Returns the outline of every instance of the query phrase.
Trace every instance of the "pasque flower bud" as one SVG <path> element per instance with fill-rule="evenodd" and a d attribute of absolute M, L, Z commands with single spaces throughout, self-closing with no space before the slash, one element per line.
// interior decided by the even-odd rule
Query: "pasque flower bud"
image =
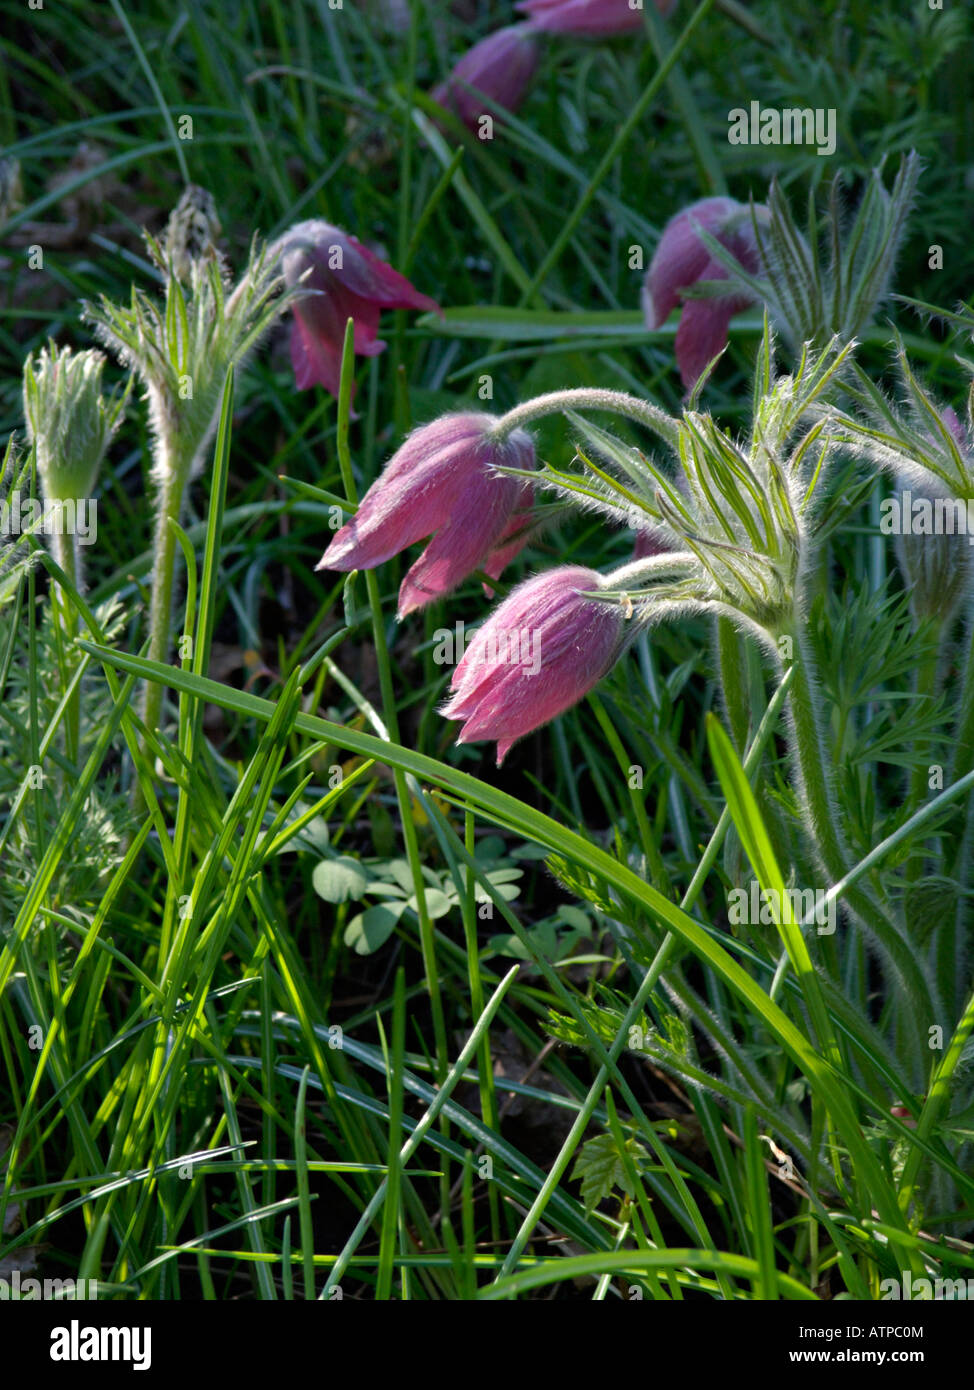
<path fill-rule="evenodd" d="M 905 528 L 896 538 L 898 557 L 913 611 L 918 619 L 936 618 L 944 622 L 950 621 L 965 593 L 970 589 L 972 577 L 971 545 L 974 536 L 960 532 L 944 534 L 929 534 Z M 915 505 L 922 496 L 915 487 L 900 494 L 900 504 Z M 934 499 L 928 494 L 923 494 L 921 499 L 932 506 Z M 943 505 L 949 509 L 953 504 L 951 499 L 943 498 Z"/>
<path fill-rule="evenodd" d="M 933 480 L 928 487 L 913 485 L 897 494 L 895 512 L 900 518 L 897 539 L 897 552 L 913 612 L 919 620 L 934 618 L 946 623 L 952 618 L 974 578 L 974 536 L 970 524 L 974 516 L 974 500 L 953 498 Z M 974 456 L 966 430 L 953 408 L 945 407 L 939 414 L 965 462 Z M 932 520 L 938 511 L 944 519 L 944 530 L 938 534 Z M 929 530 L 914 521 L 929 522 Z"/>
<path fill-rule="evenodd" d="M 191 283 L 193 263 L 217 258 L 216 242 L 222 230 L 213 197 L 205 188 L 191 184 L 185 189 L 168 221 L 163 241 L 163 248 L 168 266 L 181 281 Z"/>
<path fill-rule="evenodd" d="M 318 565 L 318 569 L 370 569 L 435 532 L 434 538 L 407 574 L 399 593 L 400 618 L 454 589 L 464 578 L 482 566 L 493 579 L 526 542 L 525 514 L 532 490 L 525 480 L 495 472 L 496 467 L 533 469 L 535 454 L 530 436 L 518 429 L 501 439 L 496 434 L 494 416 L 471 412 L 447 415 L 411 433 L 363 499 L 354 517 L 335 535 Z"/>
<path fill-rule="evenodd" d="M 99 350 L 87 350 L 75 353 L 70 347 L 58 348 L 53 342 L 26 360 L 24 368 L 24 411 L 29 437 L 35 448 L 38 470 L 45 496 L 50 499 L 86 499 L 92 494 L 102 460 L 121 419 L 123 403 L 102 397 L 101 380 L 106 358 Z"/>
<path fill-rule="evenodd" d="M 606 587 L 606 581 L 597 571 L 570 565 L 535 575 L 513 590 L 478 630 L 456 670 L 451 684 L 452 696 L 441 712 L 445 717 L 465 722 L 458 743 L 495 738 L 498 766 L 515 742 L 574 705 L 598 683 L 620 656 L 626 643 L 626 622 L 621 606 L 583 596 Z"/>

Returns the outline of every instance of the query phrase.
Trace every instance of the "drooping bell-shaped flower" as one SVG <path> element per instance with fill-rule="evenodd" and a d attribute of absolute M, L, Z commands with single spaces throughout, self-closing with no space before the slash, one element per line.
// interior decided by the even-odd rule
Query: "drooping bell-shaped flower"
<path fill-rule="evenodd" d="M 439 312 L 439 306 L 351 235 L 323 221 L 311 220 L 293 225 L 271 248 L 271 255 L 278 257 L 287 287 L 315 291 L 294 302 L 290 346 L 297 389 L 319 384 L 338 397 L 342 355 L 347 319 L 354 319 L 354 351 L 358 356 L 379 356 L 387 344 L 377 337 L 381 309 L 410 309 Z"/>
<path fill-rule="evenodd" d="M 432 535 L 433 539 L 407 574 L 399 591 L 399 618 L 449 592 L 480 567 L 494 578 L 526 542 L 525 525 L 531 494 L 530 482 L 495 471 L 499 467 L 531 469 L 535 463 L 534 445 L 529 435 L 518 428 L 501 439 L 495 432 L 496 419 L 489 414 L 473 412 L 447 415 L 412 432 L 362 499 L 356 514 L 336 533 L 317 568 L 344 571 L 373 568 L 413 544 Z"/>
<path fill-rule="evenodd" d="M 494 32 L 476 44 L 458 61 L 447 80 L 435 88 L 430 96 L 444 109 L 450 111 L 474 133 L 479 133 L 482 116 L 494 114 L 494 106 L 515 112 L 523 100 L 536 70 L 539 56 L 538 44 L 527 25 L 512 25 Z"/>
<path fill-rule="evenodd" d="M 565 566 L 534 576 L 516 588 L 496 609 L 477 632 L 453 674 L 451 698 L 441 711 L 444 717 L 465 723 L 458 741 L 496 740 L 498 766 L 515 742 L 574 705 L 602 679 L 620 655 L 626 643 L 625 620 L 621 606 L 583 595 L 603 589 L 607 583 L 599 573 L 581 566 Z"/>
<path fill-rule="evenodd" d="M 706 368 L 726 345 L 730 319 L 753 301 L 744 291 L 714 298 L 685 298 L 683 293 L 701 281 L 728 280 L 728 270 L 715 259 L 698 233 L 700 228 L 710 234 L 752 274 L 759 270 L 759 255 L 749 208 L 728 197 L 713 197 L 696 202 L 673 217 L 665 226 L 641 291 L 646 326 L 654 330 L 662 326 L 675 306 L 683 305 L 674 347 L 683 385 L 690 391 Z"/>
<path fill-rule="evenodd" d="M 606 37 L 639 31 L 645 28 L 643 0 L 521 0 L 514 8 L 524 13 L 533 27 L 550 32 L 596 37 Z M 671 13 L 677 0 L 655 0 L 656 7 L 663 16 Z"/>

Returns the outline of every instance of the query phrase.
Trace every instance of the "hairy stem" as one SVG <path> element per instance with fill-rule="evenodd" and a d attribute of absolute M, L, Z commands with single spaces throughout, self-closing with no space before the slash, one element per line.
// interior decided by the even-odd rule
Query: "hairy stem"
<path fill-rule="evenodd" d="M 54 558 L 77 592 L 80 588 L 80 561 L 76 536 L 55 526 L 51 538 Z M 65 712 L 65 737 L 67 756 L 73 762 L 77 761 L 80 743 L 80 689 L 75 689 Z M 52 606 L 62 633 L 69 642 L 77 634 L 77 618 L 74 607 L 60 587 L 56 584 L 52 589 Z M 66 684 L 69 678 L 66 671 L 63 677 Z"/>
<path fill-rule="evenodd" d="M 156 499 L 156 521 L 154 541 L 154 559 L 149 616 L 149 659 L 164 663 L 169 657 L 177 540 L 176 533 L 169 521 L 179 521 L 191 460 L 183 459 L 170 441 L 160 445 L 160 455 L 164 463 Z M 159 727 L 162 709 L 163 687 L 159 682 L 146 682 L 143 696 L 142 719 L 150 733 Z M 137 782 L 133 794 L 137 805 L 141 800 Z"/>
<path fill-rule="evenodd" d="M 967 620 L 968 650 L 960 699 L 958 706 L 954 745 L 954 753 L 950 773 L 950 782 L 956 782 L 974 767 L 974 613 Z M 972 813 L 970 801 L 959 829 L 949 843 L 948 862 L 954 857 L 954 871 L 966 880 L 965 862 L 967 857 L 963 851 L 969 843 Z"/>
<path fill-rule="evenodd" d="M 927 654 L 917 668 L 915 686 L 916 696 L 922 701 L 921 710 L 936 697 L 943 633 L 943 623 L 938 623 L 936 643 Z M 928 757 L 932 752 L 932 745 L 925 740 L 917 751 L 918 761 L 910 772 L 908 788 L 909 804 L 911 811 L 917 808 L 925 798 L 927 791 L 928 772 L 921 761 L 925 748 L 929 750 Z M 906 874 L 908 881 L 915 882 L 923 871 L 924 861 L 922 855 L 915 855 L 907 865 Z"/>
<path fill-rule="evenodd" d="M 838 808 L 833 794 L 826 747 L 820 723 L 814 657 L 796 621 L 790 633 L 794 648 L 793 679 L 788 698 L 792 724 L 790 741 L 808 825 L 822 865 L 834 882 L 846 877 L 851 859 L 840 827 Z M 941 1022 L 939 1005 L 912 945 L 864 885 L 849 884 L 844 895 L 848 907 L 886 957 L 908 1001 L 907 1011 L 917 1067 L 922 1062 L 921 1041 L 931 1023 Z"/>
<path fill-rule="evenodd" d="M 543 394 L 513 408 L 497 421 L 494 432 L 498 438 L 504 438 L 514 430 L 547 415 L 575 410 L 601 410 L 628 418 L 643 424 L 670 443 L 675 445 L 677 438 L 677 426 L 675 421 L 664 411 L 648 402 L 624 392 L 598 388 L 575 388 Z"/>
<path fill-rule="evenodd" d="M 737 752 L 741 755 L 745 749 L 750 719 L 745 662 L 744 639 L 729 618 L 717 617 L 717 645 L 721 685 L 726 706 L 731 738 Z"/>

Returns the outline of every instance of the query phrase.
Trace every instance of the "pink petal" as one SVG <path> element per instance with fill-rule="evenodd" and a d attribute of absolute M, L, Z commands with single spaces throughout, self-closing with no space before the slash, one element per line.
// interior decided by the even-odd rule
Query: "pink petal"
<path fill-rule="evenodd" d="M 484 477 L 480 483 L 468 482 L 463 499 L 406 575 L 400 590 L 398 612 L 399 619 L 455 589 L 471 572 L 477 569 L 505 530 L 513 501 L 520 489 L 517 481 L 497 475 Z"/>
<path fill-rule="evenodd" d="M 440 313 L 440 308 L 436 301 L 418 291 L 407 278 L 399 273 L 350 234 L 344 235 L 342 268 L 329 271 L 343 286 L 357 296 L 385 308 L 414 309 Z"/>
<path fill-rule="evenodd" d="M 502 446 L 492 439 L 493 417 L 483 413 L 469 412 L 447 415 L 411 432 L 369 489 L 355 516 L 335 535 L 317 568 L 347 569 L 373 567 L 442 527 L 447 535 L 407 577 L 402 596 L 407 611 L 425 601 L 418 586 L 432 585 L 431 595 L 449 581 L 451 588 L 456 567 L 475 553 L 466 573 L 479 567 L 502 533 L 525 488 L 520 480 L 507 478 L 493 470 L 492 464 L 532 467 L 535 453 L 529 436 L 516 430 Z M 444 570 L 428 570 L 445 551 L 455 558 Z"/>
<path fill-rule="evenodd" d="M 668 222 L 662 234 L 648 271 L 642 293 L 644 313 L 648 327 L 655 330 L 663 324 L 679 301 L 680 291 L 691 286 L 706 275 L 711 262 L 710 253 L 699 236 L 699 226 L 716 237 L 729 217 L 740 211 L 740 204 L 730 198 L 716 197 L 701 200 L 680 212 Z"/>
<path fill-rule="evenodd" d="M 338 396 L 340 384 L 341 349 L 334 339 L 323 338 L 310 331 L 307 325 L 295 313 L 290 333 L 290 352 L 297 390 L 304 390 L 316 384 L 322 385 L 334 396 Z"/>
<path fill-rule="evenodd" d="M 504 570 L 529 542 L 533 528 L 533 517 L 529 506 L 534 492 L 530 484 L 526 484 L 518 509 L 509 521 L 494 547 L 481 567 L 485 573 L 493 579 L 499 579 Z M 487 598 L 493 598 L 494 590 L 486 583 L 483 587 Z"/>
<path fill-rule="evenodd" d="M 479 685 L 475 706 L 464 714 L 465 724 L 458 742 L 498 739 L 498 766 L 514 742 L 550 721 L 580 701 L 604 676 L 618 655 L 618 615 L 611 607 L 591 602 L 592 616 L 584 628 L 576 626 L 567 634 L 528 626 L 513 650 L 527 656 L 526 664 L 492 668 L 493 678 Z M 540 656 L 541 670 L 534 673 L 530 663 L 536 651 Z"/>
<path fill-rule="evenodd" d="M 440 468 L 438 472 L 421 480 L 420 485 L 408 489 L 396 476 L 383 474 L 369 490 L 355 514 L 335 535 L 317 568 L 345 570 L 375 567 L 416 542 L 430 535 L 449 520 L 464 491 L 465 481 L 460 474 Z"/>
<path fill-rule="evenodd" d="M 634 544 L 632 560 L 648 559 L 666 553 L 667 548 L 651 531 L 638 530 Z"/>
<path fill-rule="evenodd" d="M 333 280 L 324 279 L 319 291 L 298 300 L 294 305 L 291 339 L 291 356 L 298 390 L 319 384 L 337 397 L 339 392 L 342 354 L 348 318 L 354 319 L 354 350 L 357 355 L 375 357 L 385 349 L 385 343 L 377 337 L 380 307 L 354 295 Z M 313 277 L 307 287 L 313 288 Z"/>
<path fill-rule="evenodd" d="M 596 37 L 603 37 L 639 31 L 646 26 L 641 9 L 632 9 L 626 0 L 522 0 L 514 7 L 526 14 L 534 27 L 545 31 Z"/>
<path fill-rule="evenodd" d="M 295 302 L 290 352 L 298 390 L 319 383 L 336 396 L 339 390 L 341 358 L 348 318 L 354 321 L 354 354 L 373 357 L 384 351 L 385 343 L 378 337 L 379 319 L 382 308 L 408 308 L 441 312 L 433 299 L 419 293 L 407 280 L 349 234 L 321 220 L 311 220 L 296 224 L 274 243 L 270 254 L 279 258 L 287 287 L 313 291 Z"/>
<path fill-rule="evenodd" d="M 948 406 L 943 411 L 941 417 L 946 428 L 950 431 L 959 450 L 963 453 L 968 449 L 968 443 L 966 431 L 953 407 Z"/>
<path fill-rule="evenodd" d="M 684 304 L 675 341 L 675 354 L 683 385 L 688 391 L 692 390 L 707 367 L 726 347 L 731 318 L 749 305 L 750 301 L 739 295 L 725 298 L 709 299 L 689 299 Z M 723 278 L 715 273 L 706 278 Z"/>

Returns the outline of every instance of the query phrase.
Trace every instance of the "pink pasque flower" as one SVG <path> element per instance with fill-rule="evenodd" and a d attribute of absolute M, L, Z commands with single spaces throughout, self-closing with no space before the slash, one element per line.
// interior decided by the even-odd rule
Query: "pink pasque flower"
<path fill-rule="evenodd" d="M 472 412 L 446 415 L 410 434 L 365 495 L 355 515 L 334 536 L 317 568 L 338 570 L 371 569 L 420 540 L 436 534 L 406 576 L 400 588 L 398 614 L 400 618 L 449 592 L 480 567 L 494 579 L 527 541 L 526 515 L 533 491 L 529 481 L 495 472 L 496 466 L 533 469 L 536 457 L 530 436 L 518 428 L 501 441 L 494 435 L 495 418 L 489 414 Z"/>
<path fill-rule="evenodd" d="M 452 113 L 474 133 L 478 133 L 481 116 L 492 113 L 496 105 L 514 113 L 521 104 L 537 67 L 540 50 L 527 25 L 512 25 L 494 32 L 476 44 L 458 62 L 445 82 L 437 86 L 431 94 L 433 100 Z"/>
<path fill-rule="evenodd" d="M 524 12 L 533 28 L 552 32 L 597 37 L 605 37 L 639 31 L 645 27 L 642 3 L 628 0 L 521 0 L 514 8 Z M 671 14 L 677 0 L 656 0 L 656 7 L 663 16 Z"/>
<path fill-rule="evenodd" d="M 730 319 L 753 301 L 744 291 L 719 298 L 684 298 L 682 292 L 704 280 L 727 280 L 729 272 L 713 257 L 698 234 L 701 227 L 730 252 L 748 272 L 756 273 L 761 266 L 749 208 L 728 197 L 713 197 L 696 202 L 673 217 L 665 227 L 647 273 L 642 292 L 644 316 L 650 330 L 661 327 L 674 307 L 682 301 L 683 306 L 675 343 L 676 358 L 684 386 L 690 391 L 708 365 L 726 346 Z M 758 215 L 766 214 L 763 207 L 757 208 Z"/>
<path fill-rule="evenodd" d="M 441 711 L 444 717 L 465 722 L 457 742 L 497 739 L 497 762 L 499 766 L 514 743 L 574 705 L 600 681 L 621 654 L 626 643 L 625 622 L 620 606 L 582 596 L 606 586 L 601 574 L 581 566 L 567 566 L 533 576 L 511 592 L 476 633 L 453 675 L 450 699 Z"/>
<path fill-rule="evenodd" d="M 354 350 L 357 355 L 375 357 L 385 350 L 386 343 L 377 337 L 380 313 L 383 308 L 413 309 L 440 312 L 437 302 L 417 291 L 411 283 L 351 235 L 323 221 L 311 220 L 295 224 L 273 246 L 270 254 L 279 258 L 286 285 L 318 292 L 294 301 L 290 343 L 291 357 L 298 390 L 320 384 L 337 398 L 340 383 L 341 363 L 347 320 L 354 319 Z"/>

